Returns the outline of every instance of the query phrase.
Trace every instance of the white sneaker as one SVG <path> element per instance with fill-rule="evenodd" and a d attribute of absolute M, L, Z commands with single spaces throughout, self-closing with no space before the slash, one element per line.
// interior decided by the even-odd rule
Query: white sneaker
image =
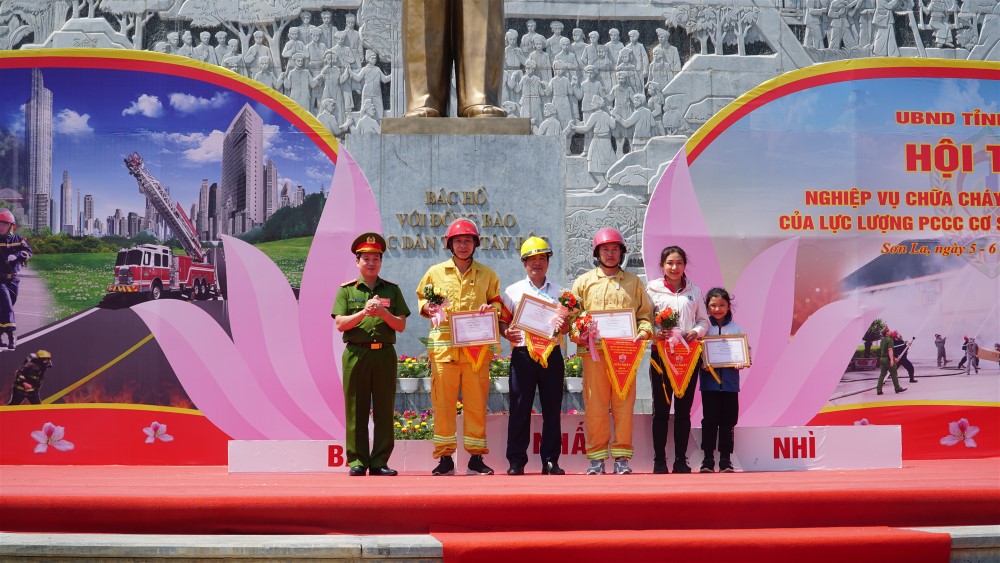
<path fill-rule="evenodd" d="M 604 460 L 591 460 L 590 465 L 586 473 L 588 475 L 602 475 L 606 473 L 605 468 Z"/>
<path fill-rule="evenodd" d="M 629 459 L 625 457 L 617 457 L 614 462 L 614 470 L 615 474 L 620 475 L 625 475 L 632 474 L 632 470 L 628 464 Z"/>

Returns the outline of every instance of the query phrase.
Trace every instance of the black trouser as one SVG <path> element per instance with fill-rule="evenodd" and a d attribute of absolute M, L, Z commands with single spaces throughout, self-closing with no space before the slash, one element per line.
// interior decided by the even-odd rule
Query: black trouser
<path fill-rule="evenodd" d="M 557 345 L 547 359 L 548 367 L 544 368 L 530 357 L 527 347 L 513 347 L 510 368 L 510 389 L 509 393 L 510 407 L 506 456 L 511 466 L 525 466 L 528 461 L 527 450 L 530 444 L 531 417 L 536 388 L 539 394 L 543 422 L 540 455 L 543 466 L 547 461 L 557 462 L 561 452 L 562 438 L 560 422 L 564 374 L 564 361 L 560 349 Z"/>
<path fill-rule="evenodd" d="M 735 392 L 713 391 L 706 391 L 701 391 L 703 411 L 702 428 L 702 450 L 706 452 L 712 452 L 716 449 L 723 454 L 732 454 L 734 447 L 734 429 L 738 421 L 739 405 L 738 399 L 739 394 Z"/>
<path fill-rule="evenodd" d="M 31 391 L 24 391 L 14 388 L 10 399 L 7 406 L 18 405 L 25 399 L 31 404 L 37 405 L 41 403 L 38 388 Z"/>
<path fill-rule="evenodd" d="M 914 380 L 914 367 L 912 363 L 904 356 L 898 361 L 898 366 L 906 370 L 908 374 L 910 380 Z"/>
<path fill-rule="evenodd" d="M 16 326 L 15 321 L 14 306 L 18 298 L 19 284 L 19 278 L 0 280 L 0 333 L 5 332 L 9 334 L 13 334 Z"/>
<path fill-rule="evenodd" d="M 653 403 L 652 408 L 652 434 L 654 462 L 666 462 L 665 452 L 668 435 L 668 425 L 671 402 L 674 407 L 674 431 L 675 461 L 685 461 L 691 426 L 690 415 L 694 396 L 697 377 L 697 373 L 693 374 L 684 392 L 683 397 L 675 397 L 671 386 L 665 372 L 661 375 L 653 365 L 654 362 L 663 368 L 663 364 L 658 352 L 654 348 L 649 371 Z"/>

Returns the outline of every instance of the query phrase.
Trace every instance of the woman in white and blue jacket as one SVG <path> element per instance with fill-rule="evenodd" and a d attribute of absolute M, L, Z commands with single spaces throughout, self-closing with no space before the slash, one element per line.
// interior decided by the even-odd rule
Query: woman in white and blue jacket
<path fill-rule="evenodd" d="M 745 366 L 713 368 L 719 380 L 703 365 L 700 371 L 700 386 L 703 408 L 702 431 L 702 446 L 705 456 L 700 469 L 701 473 L 714 472 L 715 468 L 714 456 L 717 444 L 720 453 L 719 464 L 719 472 L 735 472 L 731 457 L 734 447 L 734 429 L 738 421 L 739 406 L 738 395 L 740 388 L 739 369 Z M 732 320 L 731 297 L 724 288 L 713 288 L 706 293 L 706 304 L 710 325 L 706 336 L 744 334 L 743 329 Z"/>

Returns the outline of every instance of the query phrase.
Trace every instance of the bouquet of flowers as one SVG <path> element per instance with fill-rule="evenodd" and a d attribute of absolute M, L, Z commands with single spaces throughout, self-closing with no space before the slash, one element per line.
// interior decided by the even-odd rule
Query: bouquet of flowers
<path fill-rule="evenodd" d="M 680 328 L 678 327 L 679 317 L 678 313 L 671 308 L 667 307 L 656 314 L 654 320 L 654 324 L 659 330 L 667 332 L 667 340 L 672 352 L 674 345 L 681 344 L 687 349 L 688 347 L 687 343 Z"/>
<path fill-rule="evenodd" d="M 582 310 L 575 320 L 573 326 L 579 335 L 580 339 L 587 341 L 591 356 L 593 361 L 599 361 L 599 357 L 596 348 L 596 341 L 599 337 L 598 327 L 596 322 L 591 315 Z"/>
<path fill-rule="evenodd" d="M 668 307 L 658 312 L 655 318 L 655 323 L 657 327 L 663 330 L 670 330 L 676 328 L 678 324 L 678 314 L 670 308 Z"/>
<path fill-rule="evenodd" d="M 450 306 L 450 302 L 444 292 L 436 287 L 432 284 L 426 284 L 423 289 L 423 295 L 429 304 L 427 308 L 431 318 L 432 327 L 437 328 L 446 319 L 445 310 Z"/>
<path fill-rule="evenodd" d="M 573 327 L 572 323 L 583 313 L 582 307 L 577 297 L 570 290 L 564 290 L 559 297 L 558 300 L 560 307 L 560 312 L 563 319 Z M 559 330 L 553 325 L 553 339 L 559 335 Z M 561 319 L 557 316 L 556 323 Z"/>

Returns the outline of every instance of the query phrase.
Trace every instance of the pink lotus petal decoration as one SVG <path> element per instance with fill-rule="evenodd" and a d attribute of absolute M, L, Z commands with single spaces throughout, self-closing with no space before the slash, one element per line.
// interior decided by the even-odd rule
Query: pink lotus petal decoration
<path fill-rule="evenodd" d="M 846 301 L 830 303 L 812 315 L 789 341 L 792 319 L 797 239 L 790 239 L 778 243 L 756 256 L 741 274 L 733 289 L 734 294 L 741 297 L 736 321 L 747 331 L 754 366 L 744 371 L 745 379 L 741 392 L 739 426 L 805 425 L 825 404 L 836 387 L 862 335 L 879 311 L 859 312 L 856 304 Z M 658 276 L 659 251 L 665 246 L 678 245 L 685 249 L 692 262 L 686 273 L 703 289 L 722 285 L 723 279 L 711 236 L 696 197 L 685 152 L 682 148 L 669 164 L 650 198 L 643 229 L 643 253 L 648 276 Z M 691 418 L 700 419 L 700 402 L 696 396 Z"/>
<path fill-rule="evenodd" d="M 382 232 L 381 219 L 373 193 L 365 176 L 349 153 L 341 146 L 327 201 L 334 204 L 325 206 L 318 225 L 303 272 L 299 298 L 301 340 L 306 362 L 318 388 L 332 411 L 338 413 L 344 412 L 340 362 L 344 347 L 340 333 L 336 331 L 331 314 L 338 284 L 358 276 L 358 272 L 354 256 L 350 252 L 350 245 L 357 236 L 364 232 Z"/>
<path fill-rule="evenodd" d="M 685 250 L 692 262 L 686 270 L 688 276 L 704 289 L 723 285 L 723 279 L 713 243 L 695 194 L 688 165 L 682 150 L 668 165 L 652 194 L 645 215 L 643 229 L 643 257 L 648 280 L 661 275 L 659 265 L 660 251 L 667 246 L 677 245 Z"/>
<path fill-rule="evenodd" d="M 357 276 L 357 267 L 348 247 L 355 237 L 363 231 L 381 232 L 381 221 L 371 188 L 353 160 L 341 146 L 328 198 L 304 268 L 298 303 L 281 270 L 257 248 L 232 237 L 222 236 L 226 257 L 231 337 L 206 313 L 193 304 L 176 301 L 155 301 L 132 307 L 152 332 L 192 402 L 216 425 L 233 439 L 343 439 L 345 430 L 343 392 L 338 364 L 342 343 L 330 315 L 339 283 Z"/>
<path fill-rule="evenodd" d="M 189 397 L 203 414 L 224 432 L 234 439 L 306 439 L 307 435 L 286 418 L 259 384 L 240 351 L 222 328 L 205 312 L 193 304 L 172 300 L 158 300 L 135 305 L 131 308 L 149 328 Z"/>
<path fill-rule="evenodd" d="M 775 373 L 775 367 L 787 347 L 787 338 L 767 337 L 773 335 L 787 335 L 791 332 L 794 303 L 794 287 L 796 254 L 798 246 L 798 239 L 790 239 L 776 244 L 762 252 L 744 269 L 732 290 L 737 299 L 737 306 L 734 312 L 739 324 L 747 333 L 752 355 L 753 368 L 757 374 Z M 747 376 L 740 392 L 740 402 L 748 405 L 754 402 L 768 379 Z M 759 288 L 770 288 L 762 293 Z"/>

